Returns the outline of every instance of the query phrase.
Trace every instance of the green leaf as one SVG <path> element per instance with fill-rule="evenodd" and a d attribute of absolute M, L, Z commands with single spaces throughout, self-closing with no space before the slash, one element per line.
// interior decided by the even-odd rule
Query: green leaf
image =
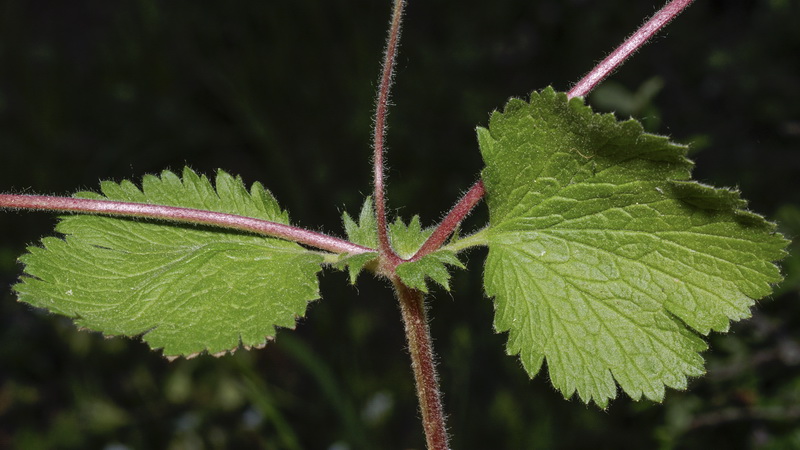
<path fill-rule="evenodd" d="M 353 220 L 347 212 L 344 212 L 342 218 L 346 234 L 350 242 L 369 248 L 377 249 L 378 245 L 377 224 L 377 220 L 374 212 L 372 199 L 369 195 L 365 200 L 360 211 L 358 224 Z"/>
<path fill-rule="evenodd" d="M 401 263 L 396 269 L 396 273 L 404 283 L 413 288 L 427 292 L 426 280 L 429 279 L 449 290 L 449 272 L 446 265 L 452 265 L 460 268 L 464 267 L 452 251 L 437 251 L 416 261 Z M 388 230 L 392 246 L 399 256 L 407 259 L 413 256 L 433 232 L 433 228 L 422 229 L 419 216 L 414 216 L 407 225 L 399 218 L 389 225 Z M 347 212 L 343 213 L 343 222 L 346 233 L 350 241 L 363 246 L 373 248 L 378 248 L 377 222 L 371 197 L 367 197 L 363 205 L 357 223 Z M 377 259 L 377 253 L 371 252 L 357 255 L 346 255 L 336 263 L 336 268 L 348 267 L 351 285 L 354 284 L 359 273 Z"/>
<path fill-rule="evenodd" d="M 346 212 L 343 213 L 342 218 L 343 223 L 348 239 L 355 244 L 374 249 L 378 248 L 377 224 L 377 220 L 374 212 L 372 198 L 368 196 L 363 203 L 358 222 L 352 219 L 350 215 Z M 351 284 L 355 284 L 356 279 L 363 269 L 367 267 L 377 259 L 377 252 L 370 252 L 356 255 L 345 255 L 336 263 L 335 267 L 342 270 L 346 266 L 348 270 Z"/>
<path fill-rule="evenodd" d="M 405 284 L 412 288 L 420 290 L 427 293 L 426 279 L 430 279 L 439 284 L 449 291 L 449 283 L 450 273 L 445 265 L 452 265 L 459 268 L 465 267 L 452 251 L 441 250 L 427 255 L 418 260 L 401 263 L 396 268 L 396 273 Z"/>
<path fill-rule="evenodd" d="M 450 273 L 445 264 L 462 268 L 464 267 L 452 251 L 446 250 L 441 250 L 427 255 L 415 261 L 401 263 L 396 268 L 396 273 L 403 282 L 409 286 L 424 292 L 428 292 L 426 280 L 429 279 L 441 285 L 448 291 Z M 434 227 L 422 229 L 419 216 L 415 214 L 407 225 L 399 218 L 389 225 L 389 233 L 393 248 L 400 257 L 407 259 L 412 258 L 434 231 Z"/>
<path fill-rule="evenodd" d="M 596 114 L 579 99 L 568 100 L 566 96 L 549 89 L 533 94 L 529 103 L 511 99 L 503 113 L 492 114 L 489 129 L 477 129 L 485 166 L 483 173 L 490 216 L 485 282 L 486 294 L 495 298 L 495 329 L 509 334 L 507 353 L 518 354 L 530 376 L 536 375 L 546 359 L 551 382 L 568 398 L 576 392 L 581 399 L 605 407 L 619 386 L 635 400 L 643 396 L 659 402 L 664 396 L 664 385 L 683 390 L 687 377 L 701 375 L 704 370 L 700 352 L 707 347 L 700 335 L 727 330 L 731 321 L 748 317 L 755 300 L 768 295 L 781 276 L 774 262 L 782 258 L 787 241 L 765 219 L 745 209 L 737 191 L 708 187 L 689 180 L 691 164 L 685 157 L 686 148 L 669 142 L 667 138 L 644 133 L 640 124 L 632 120 L 619 122 L 611 114 Z"/>
<path fill-rule="evenodd" d="M 297 317 L 305 313 L 308 302 L 319 297 L 317 276 L 323 257 L 294 243 L 266 237 L 206 227 L 87 215 L 63 216 L 55 229 L 65 238 L 45 237 L 41 247 L 32 247 L 20 259 L 25 265 L 26 274 L 14 288 L 23 302 L 74 318 L 77 325 L 111 335 L 141 336 L 153 348 L 162 348 L 166 356 L 190 356 L 205 351 L 216 353 L 235 350 L 240 344 L 246 347 L 261 347 L 276 334 L 275 326 L 294 328 Z M 213 187 L 210 181 L 187 168 L 180 177 L 170 171 L 144 177 L 141 190 L 129 181 L 101 183 L 102 194 L 80 193 L 81 197 L 194 208 L 246 216 L 288 224 L 288 217 L 269 192 L 256 182 L 248 192 L 241 180 L 219 170 Z"/>
<path fill-rule="evenodd" d="M 376 252 L 369 252 L 353 255 L 345 255 L 335 264 L 335 268 L 342 270 L 346 267 L 349 274 L 350 283 L 354 285 L 358 276 L 361 272 L 361 271 L 377 261 L 378 255 Z"/>
<path fill-rule="evenodd" d="M 403 258 L 407 259 L 412 257 L 417 252 L 432 233 L 434 229 L 430 228 L 422 229 L 419 216 L 415 214 L 407 225 L 398 217 L 393 223 L 389 224 L 389 232 L 392 246 L 396 253 Z"/>

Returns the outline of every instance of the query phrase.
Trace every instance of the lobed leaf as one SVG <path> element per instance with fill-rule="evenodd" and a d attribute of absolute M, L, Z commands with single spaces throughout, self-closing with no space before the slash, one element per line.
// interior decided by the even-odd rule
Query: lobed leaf
<path fill-rule="evenodd" d="M 363 203 L 357 223 L 347 212 L 343 212 L 342 219 L 346 234 L 349 240 L 354 243 L 366 247 L 374 249 L 378 248 L 377 220 L 374 212 L 372 199 L 369 195 Z M 356 255 L 346 255 L 338 261 L 335 267 L 342 269 L 346 266 L 348 271 L 351 284 L 355 284 L 357 277 L 365 268 L 369 267 L 377 260 L 378 252 L 369 252 Z"/>
<path fill-rule="evenodd" d="M 486 166 L 483 173 L 490 215 L 489 248 L 484 279 L 487 294 L 495 299 L 495 330 L 509 333 L 508 354 L 518 354 L 531 377 L 539 372 L 545 360 L 553 384 L 568 398 L 576 392 L 584 402 L 593 401 L 603 407 L 616 396 L 617 384 L 633 398 L 663 399 L 664 386 L 685 389 L 687 377 L 703 374 L 703 361 L 699 353 L 707 347 L 701 335 L 728 329 L 730 321 L 748 317 L 754 300 L 769 295 L 781 276 L 774 262 L 782 258 L 787 241 L 762 217 L 745 209 L 746 203 L 735 190 L 718 189 L 690 181 L 691 162 L 685 158 L 686 148 L 669 142 L 667 138 L 645 133 L 636 120 L 618 121 L 610 114 L 595 114 L 578 98 L 570 100 L 549 88 L 531 95 L 530 102 L 512 99 L 502 113 L 494 112 L 488 129 L 478 128 L 478 138 Z"/>
<path fill-rule="evenodd" d="M 372 199 L 369 195 L 365 200 L 360 211 L 358 224 L 347 212 L 343 213 L 342 218 L 345 231 L 349 240 L 354 243 L 362 246 L 374 249 L 378 247 L 377 220 L 374 212 Z"/>
<path fill-rule="evenodd" d="M 465 268 L 452 251 L 436 251 L 418 260 L 401 263 L 397 266 L 396 273 L 403 282 L 412 288 L 427 292 L 427 280 L 431 280 L 449 290 L 449 271 L 446 265 Z M 432 233 L 432 228 L 422 229 L 419 216 L 414 216 L 407 224 L 399 217 L 387 226 L 392 246 L 399 256 L 406 259 L 412 258 Z M 343 224 L 349 240 L 363 246 L 374 248 L 378 247 L 377 225 L 371 197 L 367 197 L 363 205 L 357 223 L 347 212 L 343 213 Z M 347 266 L 351 284 L 354 284 L 357 277 L 363 269 L 371 266 L 377 259 L 377 253 L 372 252 L 356 255 L 347 255 L 336 264 L 340 268 Z"/>
<path fill-rule="evenodd" d="M 448 292 L 450 288 L 449 284 L 450 272 L 445 265 L 451 265 L 463 269 L 465 267 L 452 251 L 441 250 L 427 255 L 415 261 L 404 262 L 398 265 L 396 269 L 396 273 L 405 284 L 412 288 L 417 289 L 423 292 L 428 292 L 426 280 L 429 279 L 444 287 Z"/>
<path fill-rule="evenodd" d="M 240 344 L 246 347 L 262 346 L 275 335 L 276 327 L 294 328 L 297 318 L 305 313 L 308 302 L 319 297 L 316 273 L 321 269 L 322 257 L 292 242 L 214 228 L 88 215 L 62 216 L 56 228 L 65 238 L 45 237 L 41 247 L 32 247 L 20 259 L 25 265 L 25 274 L 14 288 L 23 302 L 74 318 L 77 325 L 109 335 L 141 336 L 153 348 L 162 348 L 166 356 L 191 356 L 204 351 L 215 353 L 235 350 Z M 213 186 L 209 180 L 186 168 L 181 177 L 167 170 L 159 176 L 144 176 L 141 189 L 129 181 L 100 183 L 102 194 L 83 192 L 80 197 L 193 208 L 240 215 L 288 224 L 288 216 L 259 182 L 248 191 L 241 180 L 219 170 Z"/>
<path fill-rule="evenodd" d="M 397 266 L 396 273 L 401 280 L 410 287 L 428 293 L 427 280 L 431 280 L 442 286 L 449 291 L 449 283 L 450 273 L 446 265 L 464 268 L 463 264 L 459 261 L 454 252 L 446 250 L 439 250 L 414 261 L 403 262 Z M 399 218 L 389 225 L 389 231 L 393 248 L 401 258 L 409 259 L 414 256 L 433 232 L 433 228 L 422 228 L 419 216 L 415 214 L 407 225 Z"/>
<path fill-rule="evenodd" d="M 348 271 L 350 283 L 354 285 L 358 276 L 365 268 L 369 268 L 376 263 L 378 256 L 378 252 L 368 252 L 354 255 L 345 255 L 335 264 L 335 268 L 342 270 L 346 267 Z"/>
<path fill-rule="evenodd" d="M 403 258 L 411 258 L 421 248 L 424 243 L 433 232 L 433 228 L 422 229 L 419 215 L 414 215 L 407 225 L 398 217 L 394 222 L 389 224 L 389 232 L 392 246 L 396 253 Z"/>

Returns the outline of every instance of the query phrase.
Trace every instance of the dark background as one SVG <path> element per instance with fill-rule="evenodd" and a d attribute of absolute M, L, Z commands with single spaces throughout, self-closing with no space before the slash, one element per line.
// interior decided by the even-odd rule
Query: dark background
<path fill-rule="evenodd" d="M 340 235 L 340 211 L 355 213 L 370 189 L 370 125 L 390 0 L 317 0 L 212 2 L 1 0 L 0 5 L 0 192 L 67 194 L 96 186 L 100 179 L 122 180 L 188 165 L 206 174 L 220 168 L 268 186 L 291 215 L 294 223 Z M 10 290 L 22 269 L 16 258 L 43 235 L 52 234 L 53 214 L 2 212 L 0 228 L 0 448 L 151 449 L 253 448 L 378 449 L 422 448 L 424 444 L 399 315 L 389 288 L 365 276 L 356 288 L 348 287 L 344 273 L 327 270 L 320 278 L 324 300 L 313 303 L 295 331 L 283 330 L 267 349 L 170 363 L 135 339 L 103 339 L 99 334 L 76 330 L 71 322 L 16 302 Z M 670 391 L 662 405 L 620 397 L 605 411 L 563 398 L 550 386 L 545 372 L 530 381 L 516 358 L 504 355 L 505 336 L 492 333 L 492 304 L 481 292 L 482 250 L 469 253 L 470 274 L 457 273 L 452 293 L 437 292 L 431 303 L 432 327 L 454 449 L 519 448 L 800 448 L 800 260 L 796 253 L 783 264 L 788 279 L 772 298 L 758 303 L 752 319 L 733 325 L 730 334 L 711 336 L 707 376 L 692 381 L 687 392 Z M 508 99 L 550 85 L 565 91 L 660 5 L 658 1 L 589 0 L 411 1 L 407 11 L 389 127 L 389 207 L 406 218 L 417 212 L 431 226 L 476 178 L 482 166 L 473 130 Z M 696 179 L 717 185 L 738 186 L 754 210 L 778 221 L 788 237 L 800 236 L 800 1 L 706 0 L 694 5 L 589 98 L 595 108 L 642 119 L 648 129 L 692 145 Z M 486 219 L 482 205 L 466 225 L 473 228 Z"/>

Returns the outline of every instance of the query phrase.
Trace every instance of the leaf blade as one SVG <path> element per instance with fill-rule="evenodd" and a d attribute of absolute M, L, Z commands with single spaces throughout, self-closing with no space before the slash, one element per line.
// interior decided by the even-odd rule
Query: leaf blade
<path fill-rule="evenodd" d="M 293 243 L 271 238 L 209 228 L 88 215 L 63 216 L 56 229 L 65 239 L 44 238 L 41 247 L 33 247 L 20 259 L 25 265 L 26 274 L 14 288 L 20 300 L 74 318 L 78 325 L 112 335 L 141 335 L 152 348 L 162 348 L 166 356 L 190 356 L 206 350 L 211 353 L 232 351 L 239 346 L 259 347 L 275 336 L 277 326 L 293 328 L 297 317 L 303 315 L 309 302 L 319 297 L 316 276 L 323 258 Z M 100 184 L 103 195 L 82 192 L 81 196 L 114 200 L 146 202 L 244 215 L 288 224 L 288 218 L 267 191 L 257 183 L 248 193 L 241 180 L 221 171 L 216 176 L 216 189 L 207 178 L 185 169 L 182 177 L 166 171 L 159 177 L 145 176 L 141 190 L 129 182 Z"/>
<path fill-rule="evenodd" d="M 726 330 L 730 321 L 746 317 L 755 299 L 768 295 L 781 275 L 773 262 L 781 259 L 786 242 L 764 218 L 743 209 L 746 204 L 737 192 L 703 186 L 690 180 L 691 162 L 685 158 L 685 149 L 660 136 L 646 134 L 635 120 L 619 122 L 611 115 L 594 114 L 580 99 L 570 99 L 549 89 L 532 95 L 530 103 L 512 99 L 503 113 L 493 113 L 488 130 L 478 129 L 478 137 L 486 167 L 483 173 L 490 213 L 489 248 L 484 279 L 487 294 L 496 300 L 495 330 L 509 333 L 508 353 L 519 354 L 530 376 L 537 374 L 546 359 L 553 384 L 568 398 L 575 392 L 586 402 L 592 400 L 604 407 L 616 394 L 615 380 L 632 398 L 662 399 L 664 385 L 683 388 L 687 377 L 702 374 L 702 360 L 698 353 L 706 346 L 697 334 Z"/>
<path fill-rule="evenodd" d="M 428 293 L 427 282 L 428 279 L 442 286 L 446 291 L 450 291 L 449 281 L 450 273 L 446 266 L 449 265 L 462 269 L 466 268 L 453 252 L 446 250 L 439 250 L 423 257 L 415 261 L 409 261 L 403 262 L 397 266 L 396 273 L 402 282 L 412 288 L 417 289 L 425 293 Z"/>

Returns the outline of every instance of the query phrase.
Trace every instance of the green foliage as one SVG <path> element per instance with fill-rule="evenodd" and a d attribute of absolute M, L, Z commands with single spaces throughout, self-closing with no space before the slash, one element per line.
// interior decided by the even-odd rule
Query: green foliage
<path fill-rule="evenodd" d="M 426 281 L 428 278 L 449 290 L 449 282 L 450 274 L 446 265 L 464 268 L 463 264 L 457 258 L 453 252 L 441 250 L 425 256 L 415 261 L 401 263 L 396 269 L 396 273 L 403 283 L 427 293 L 428 291 Z M 420 248 L 433 232 L 433 228 L 422 229 L 419 216 L 415 214 L 407 225 L 399 218 L 389 225 L 389 232 L 394 250 L 403 258 L 408 259 L 414 256 Z"/>
<path fill-rule="evenodd" d="M 537 374 L 546 360 L 552 382 L 567 398 L 577 392 L 580 399 L 605 407 L 619 386 L 633 398 L 663 399 L 665 386 L 685 389 L 687 377 L 703 374 L 704 334 L 728 329 L 730 321 L 747 317 L 754 300 L 768 295 L 781 277 L 774 262 L 784 256 L 785 239 L 760 216 L 749 211 L 736 190 L 715 188 L 692 181 L 686 148 L 645 132 L 637 121 L 618 122 L 611 114 L 596 114 L 580 100 L 547 89 L 532 95 L 529 103 L 512 99 L 503 113 L 494 113 L 488 129 L 478 129 L 491 224 L 467 245 L 489 245 L 484 288 L 496 301 L 495 329 L 509 334 L 507 353 L 518 354 L 530 376 Z M 162 348 L 167 357 L 232 351 L 239 346 L 263 346 L 279 326 L 293 328 L 309 302 L 319 297 L 316 275 L 325 261 L 320 254 L 283 240 L 209 228 L 107 217 L 82 215 L 63 217 L 56 228 L 65 238 L 48 237 L 21 258 L 27 275 L 14 287 L 22 301 L 74 318 L 77 325 L 112 335 L 139 335 L 154 348 Z M 102 194 L 82 192 L 80 197 L 193 208 L 240 215 L 289 224 L 288 215 L 258 182 L 248 192 L 241 180 L 219 170 L 214 184 L 186 168 L 181 177 L 167 171 L 159 177 L 145 176 L 140 189 L 130 182 L 102 182 Z M 391 246 L 404 261 L 394 271 L 407 286 L 427 293 L 429 280 L 449 290 L 449 266 L 464 267 L 452 250 L 443 249 L 410 261 L 433 232 L 414 215 L 408 223 L 398 218 L 387 227 Z M 345 212 L 341 218 L 349 241 L 368 248 L 378 249 L 378 226 L 371 198 L 367 197 L 356 220 Z M 347 269 L 352 284 L 363 269 L 377 270 L 378 250 L 335 258 L 335 267 Z"/>
<path fill-rule="evenodd" d="M 377 222 L 373 207 L 372 197 L 368 195 L 363 204 L 359 215 L 358 224 L 353 220 L 347 212 L 343 212 L 342 219 L 347 237 L 352 242 L 362 246 L 375 249 L 378 247 Z"/>
<path fill-rule="evenodd" d="M 429 279 L 439 284 L 449 291 L 450 288 L 449 283 L 450 273 L 446 266 L 449 265 L 463 269 L 465 267 L 459 260 L 454 253 L 446 250 L 441 250 L 436 252 L 429 254 L 415 261 L 401 263 L 396 269 L 397 274 L 403 282 L 411 287 L 427 293 L 426 279 Z"/>
<path fill-rule="evenodd" d="M 428 292 L 426 280 L 430 279 L 448 290 L 450 274 L 446 265 L 464 268 L 463 264 L 459 261 L 454 252 L 444 250 L 440 250 L 414 261 L 402 262 L 396 269 L 396 273 L 400 279 L 410 287 Z M 389 225 L 388 231 L 392 246 L 399 256 L 406 259 L 411 258 L 431 235 L 433 228 L 422 229 L 419 216 L 415 215 L 407 225 L 399 217 Z M 343 213 L 342 219 L 346 234 L 351 242 L 370 248 L 378 248 L 377 225 L 371 197 L 367 197 L 363 205 L 357 223 L 347 212 Z M 345 255 L 336 265 L 340 268 L 347 266 L 351 283 L 355 283 L 356 278 L 361 271 L 374 263 L 378 253 L 369 252 L 356 255 Z"/>
<path fill-rule="evenodd" d="M 749 211 L 736 190 L 715 188 L 692 181 L 686 148 L 645 132 L 637 121 L 618 122 L 611 114 L 595 114 L 581 101 L 549 89 L 532 94 L 530 103 L 514 100 L 491 118 L 489 129 L 477 129 L 486 168 L 483 172 L 491 223 L 470 245 L 489 245 L 484 290 L 496 300 L 495 329 L 509 334 L 508 354 L 519 354 L 529 375 L 537 374 L 546 360 L 552 382 L 567 398 L 576 392 L 581 399 L 605 407 L 619 386 L 633 398 L 663 399 L 665 386 L 685 389 L 687 377 L 703 374 L 704 334 L 728 329 L 730 321 L 747 317 L 754 300 L 768 295 L 781 277 L 773 262 L 783 257 L 786 240 L 762 217 Z M 318 298 L 317 273 L 324 261 L 320 254 L 283 240 L 209 228 L 97 216 L 64 216 L 56 228 L 65 238 L 48 237 L 21 258 L 27 275 L 14 287 L 22 301 L 74 318 L 77 325 L 112 335 L 142 335 L 146 342 L 170 356 L 218 353 L 265 344 L 279 326 L 292 328 L 309 301 Z M 84 192 L 80 197 L 193 208 L 241 215 L 288 224 L 288 217 L 269 192 L 256 182 L 248 193 L 242 181 L 219 170 L 214 184 L 186 168 L 181 177 L 167 171 L 159 177 L 145 176 L 141 190 L 129 181 L 101 183 L 102 195 Z M 444 249 L 398 265 L 394 272 L 404 284 L 427 293 L 430 280 L 449 290 L 449 266 L 464 268 L 454 252 Z M 402 259 L 411 259 L 433 232 L 414 215 L 408 223 L 398 218 L 387 227 L 391 246 Z M 345 212 L 341 218 L 349 241 L 368 248 L 378 249 L 378 226 L 371 198 L 367 197 L 356 220 Z M 363 269 L 377 270 L 378 251 L 339 256 L 334 267 L 347 268 L 352 284 Z"/>
<path fill-rule="evenodd" d="M 370 248 L 376 249 L 378 247 L 377 222 L 374 211 L 372 199 L 369 195 L 365 200 L 359 215 L 358 223 L 345 211 L 342 215 L 342 220 L 345 231 L 348 238 L 351 242 Z M 346 255 L 340 259 L 336 265 L 337 268 L 347 267 L 351 284 L 355 284 L 357 278 L 361 271 L 368 266 L 376 261 L 378 255 L 376 251 L 355 255 Z"/>
<path fill-rule="evenodd" d="M 419 216 L 415 214 L 407 225 L 398 217 L 394 222 L 389 224 L 389 233 L 392 246 L 396 253 L 401 257 L 407 259 L 413 256 L 430 236 L 433 232 L 433 228 L 422 229 Z"/>
<path fill-rule="evenodd" d="M 374 267 L 378 257 L 378 252 L 368 252 L 366 253 L 351 255 L 345 255 L 336 263 L 335 267 L 341 269 L 347 268 L 349 276 L 350 283 L 355 285 L 358 275 L 365 269 Z"/>
<path fill-rule="evenodd" d="M 189 356 L 205 351 L 216 353 L 234 350 L 237 346 L 258 347 L 274 336 L 276 326 L 294 328 L 296 317 L 304 315 L 308 301 L 318 298 L 317 273 L 323 258 L 292 242 L 218 229 L 87 215 L 63 216 L 56 228 L 65 238 L 45 237 L 41 247 L 29 247 L 29 253 L 21 257 L 26 274 L 14 287 L 21 301 L 74 318 L 77 325 L 112 335 L 141 335 L 152 348 L 162 348 L 166 356 Z M 83 192 L 79 197 L 186 207 L 243 215 L 287 224 L 289 220 L 270 193 L 257 182 L 248 192 L 241 180 L 219 170 L 213 187 L 207 178 L 185 168 L 182 178 L 170 172 L 144 177 L 141 190 L 128 181 L 101 183 L 102 194 Z"/>
<path fill-rule="evenodd" d="M 312 0 L 199 4 L 161 2 L 55 3 L 48 9 L 12 0 L 4 11 L 6 43 L 17 42 L 0 53 L 2 85 L 14 87 L 0 94 L 3 117 L 0 159 L 0 192 L 66 192 L 80 185 L 94 190 L 98 177 L 117 180 L 190 162 L 196 171 L 212 175 L 217 166 L 267 184 L 296 221 L 333 232 L 341 222 L 330 206 L 351 202 L 370 182 L 365 156 L 388 1 L 353 9 L 353 3 Z M 798 364 L 776 356 L 798 354 L 783 342 L 800 342 L 800 302 L 797 278 L 800 228 L 790 229 L 780 209 L 800 205 L 797 119 L 800 115 L 798 1 L 774 0 L 762 2 L 694 2 L 688 13 L 669 25 L 668 36 L 600 85 L 588 100 L 598 110 L 601 90 L 614 82 L 637 97 L 648 79 L 658 76 L 667 83 L 651 105 L 634 112 L 609 104 L 624 119 L 630 114 L 697 151 L 700 138 L 706 143 L 699 156 L 703 179 L 715 185 L 740 186 L 754 209 L 777 221 L 796 244 L 781 266 L 786 277 L 773 301 L 758 303 L 753 319 L 736 323 L 726 335 L 712 334 L 704 378 L 691 381 L 691 392 L 669 392 L 663 406 L 620 398 L 608 412 L 564 402 L 541 376 L 529 383 L 516 360 L 497 351 L 506 336 L 487 333 L 492 304 L 481 300 L 480 281 L 454 273 L 454 302 L 443 298 L 430 309 L 454 448 L 583 448 L 588 441 L 598 448 L 708 448 L 775 447 L 781 435 L 798 434 L 797 409 L 784 393 L 790 385 L 797 392 Z M 204 357 L 168 364 L 131 339 L 104 339 L 16 302 L 8 287 L 18 278 L 21 247 L 51 233 L 49 213 L 4 213 L 0 219 L 0 298 L 0 448 L 171 448 L 203 445 L 208 448 L 292 448 L 276 436 L 280 423 L 269 414 L 255 426 L 242 419 L 259 397 L 246 392 L 243 407 L 227 411 L 212 393 L 229 383 L 242 384 L 243 366 L 275 396 L 271 405 L 304 448 L 361 447 L 345 435 L 340 415 L 299 362 L 283 351 L 289 333 L 312 346 L 320 363 L 329 365 L 366 429 L 371 448 L 421 448 L 413 420 L 417 412 L 402 355 L 396 353 L 398 328 L 386 324 L 398 312 L 390 297 L 371 302 L 377 283 L 362 278 L 358 291 L 342 285 L 339 273 L 325 276 L 322 292 L 330 301 L 311 304 L 309 320 L 294 333 L 282 332 L 269 351 L 243 352 L 220 359 Z M 424 15 L 403 38 L 400 58 L 412 60 L 399 75 L 389 126 L 392 207 L 433 219 L 474 179 L 480 157 L 468 132 L 505 98 L 554 81 L 564 88 L 656 5 L 634 2 L 508 1 L 491 3 L 426 2 Z M 95 426 L 83 406 L 97 401 L 111 402 L 130 416 L 115 430 Z M 362 418 L 359 409 L 380 388 L 395 399 L 389 418 L 377 427 Z M 672 446 L 663 444 L 663 427 L 676 407 L 690 397 L 696 406 L 683 416 L 687 434 L 671 435 Z M 191 379 L 187 403 L 175 404 L 161 389 L 178 371 Z M 103 19 L 82 21 L 80 33 L 51 19 L 63 15 Z M 717 377 L 714 360 L 740 370 L 738 377 Z M 792 414 L 760 413 L 785 400 Z M 734 356 L 718 340 L 735 340 L 741 345 Z M 476 252 L 470 255 L 473 271 L 483 266 Z M 18 441 L 25 434 L 39 445 Z M 473 218 L 486 215 L 482 205 Z M 581 30 L 568 39 L 567 30 Z"/>
<path fill-rule="evenodd" d="M 666 138 L 645 133 L 635 120 L 619 122 L 610 114 L 595 114 L 581 101 L 548 89 L 531 95 L 530 103 L 511 99 L 503 113 L 492 114 L 489 129 L 477 129 L 486 168 L 483 172 L 490 214 L 489 247 L 485 275 L 485 292 L 496 299 L 495 329 L 509 334 L 507 353 L 518 354 L 530 376 L 537 374 L 546 360 L 551 381 L 567 398 L 576 392 L 583 401 L 593 401 L 604 408 L 617 392 L 615 381 L 635 400 L 643 396 L 660 402 L 666 386 L 685 389 L 687 377 L 703 374 L 703 360 L 698 353 L 707 347 L 700 335 L 727 330 L 731 321 L 748 317 L 754 300 L 770 294 L 772 285 L 782 278 L 773 261 L 783 258 L 787 242 L 764 218 L 743 209 L 746 203 L 732 190 L 716 189 L 690 181 L 691 162 L 685 158 L 685 147 L 670 143 Z"/>

